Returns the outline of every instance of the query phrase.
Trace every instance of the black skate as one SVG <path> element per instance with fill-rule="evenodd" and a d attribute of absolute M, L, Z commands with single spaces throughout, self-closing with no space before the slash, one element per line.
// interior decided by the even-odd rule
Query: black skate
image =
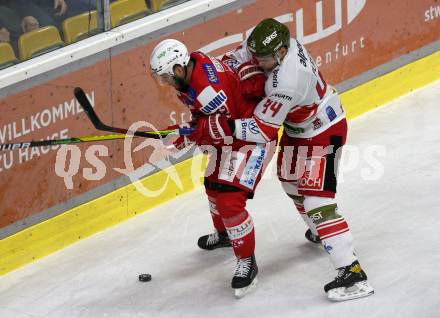
<path fill-rule="evenodd" d="M 255 256 L 253 255 L 250 257 L 241 259 L 237 258 L 237 263 L 235 272 L 231 284 L 232 287 L 235 291 L 235 295 L 237 298 L 241 298 L 252 290 L 256 286 L 257 282 L 258 267 L 256 263 Z"/>
<path fill-rule="evenodd" d="M 231 247 L 231 244 L 228 235 L 226 231 L 218 233 L 217 231 L 213 233 L 208 235 L 201 236 L 198 241 L 198 246 L 202 249 L 208 250 L 212 250 L 218 248 L 227 247 Z"/>
<path fill-rule="evenodd" d="M 367 275 L 362 269 L 358 261 L 354 261 L 352 264 L 345 267 L 339 268 L 338 274 L 334 280 L 323 287 L 329 299 L 335 301 L 340 301 L 353 299 L 368 296 L 373 294 L 374 290 L 367 280 Z"/>
<path fill-rule="evenodd" d="M 310 241 L 310 242 L 317 243 L 321 243 L 321 239 L 320 239 L 319 235 L 317 235 L 313 234 L 311 230 L 309 228 L 305 233 L 305 235 L 306 239 Z"/>

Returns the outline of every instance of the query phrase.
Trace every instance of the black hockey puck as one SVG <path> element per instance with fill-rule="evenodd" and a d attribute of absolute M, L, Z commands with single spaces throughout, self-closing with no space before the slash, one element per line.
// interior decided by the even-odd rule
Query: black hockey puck
<path fill-rule="evenodd" d="M 139 277 L 139 281 L 146 282 L 151 281 L 152 277 L 150 274 L 140 274 Z"/>

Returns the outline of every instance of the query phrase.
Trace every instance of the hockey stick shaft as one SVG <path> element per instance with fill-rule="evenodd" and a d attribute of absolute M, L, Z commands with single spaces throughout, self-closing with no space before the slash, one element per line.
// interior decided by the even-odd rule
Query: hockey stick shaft
<path fill-rule="evenodd" d="M 131 134 L 135 136 L 149 138 L 159 139 L 168 135 L 176 133 L 176 132 L 180 135 L 188 135 L 193 132 L 193 128 L 180 128 L 176 130 L 171 130 L 149 131 L 150 132 L 143 131 L 129 132 L 129 130 L 106 125 L 100 120 L 93 108 L 85 93 L 82 88 L 76 87 L 74 90 L 75 97 L 94 126 L 98 130 L 112 132 L 123 134 Z"/>
<path fill-rule="evenodd" d="M 63 139 L 33 141 L 17 143 L 0 144 L 0 151 L 9 150 L 30 148 L 31 147 L 35 147 L 50 146 L 68 144 L 72 144 L 88 142 L 100 141 L 113 140 L 123 139 L 128 136 L 124 134 L 106 134 L 108 135 L 93 136 L 89 136 L 75 137 Z"/>

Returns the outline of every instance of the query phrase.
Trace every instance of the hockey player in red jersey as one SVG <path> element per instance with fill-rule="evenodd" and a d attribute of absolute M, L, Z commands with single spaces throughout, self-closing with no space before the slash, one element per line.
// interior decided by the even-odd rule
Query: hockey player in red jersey
<path fill-rule="evenodd" d="M 150 65 L 153 76 L 159 81 L 175 88 L 181 101 L 189 107 L 193 117 L 193 124 L 196 128 L 194 133 L 187 137 L 181 137 L 174 143 L 179 150 L 195 140 L 201 148 L 210 152 L 204 183 L 209 202 L 212 219 L 216 232 L 200 237 L 197 243 L 201 249 L 211 250 L 219 247 L 232 246 L 237 259 L 237 266 L 231 284 L 236 296 L 240 297 L 249 291 L 257 282 L 256 276 L 258 271 L 254 253 L 255 243 L 253 221 L 245 207 L 248 198 L 252 198 L 256 187 L 260 180 L 266 163 L 270 160 L 274 149 L 269 143 L 258 144 L 230 138 L 229 142 L 214 143 L 211 137 L 201 138 L 200 132 L 211 127 L 218 127 L 216 120 L 223 117 L 233 119 L 251 116 L 257 103 L 255 96 L 264 94 L 265 75 L 255 69 L 254 78 L 245 83 L 246 77 L 242 82 L 235 72 L 219 60 L 198 52 L 189 54 L 184 44 L 176 40 L 170 39 L 161 42 L 154 49 L 150 58 Z M 241 92 L 251 94 L 254 98 L 245 98 Z M 222 132 L 211 131 L 211 133 L 221 135 Z"/>
<path fill-rule="evenodd" d="M 235 60 L 239 63 L 255 60 L 268 77 L 264 87 L 266 96 L 256 107 L 252 117 L 233 120 L 222 118 L 216 119 L 219 126 L 210 129 L 223 132 L 222 138 L 233 135 L 236 139 L 258 142 L 266 142 L 276 139 L 280 127 L 284 127 L 277 164 L 279 180 L 288 196 L 292 198 L 299 212 L 309 227 L 306 236 L 309 240 L 322 244 L 338 272 L 337 278 L 323 287 L 330 300 L 343 300 L 367 296 L 373 294 L 374 290 L 369 284 L 354 252 L 353 241 L 347 222 L 338 209 L 335 197 L 336 192 L 338 160 L 347 135 L 347 124 L 344 111 L 336 91 L 325 82 L 314 61 L 302 44 L 290 37 L 290 33 L 287 27 L 274 19 L 265 19 L 256 26 L 243 47 L 227 55 L 229 59 Z M 201 134 L 216 138 L 208 129 Z"/>

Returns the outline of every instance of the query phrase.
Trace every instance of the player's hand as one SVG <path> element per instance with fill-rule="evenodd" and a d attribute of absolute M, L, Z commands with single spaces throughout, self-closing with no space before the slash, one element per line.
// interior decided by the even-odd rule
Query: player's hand
<path fill-rule="evenodd" d="M 205 116 L 198 119 L 196 128 L 192 134 L 188 136 L 188 139 L 194 142 L 198 145 L 211 145 L 220 146 L 224 144 L 232 144 L 233 128 L 232 130 L 229 124 L 228 119 L 225 115 L 217 114 L 212 114 L 214 115 Z"/>
<path fill-rule="evenodd" d="M 264 75 L 264 71 L 258 66 L 258 63 L 256 63 L 252 60 L 247 62 L 240 64 L 238 68 L 237 69 L 237 73 L 241 81 L 243 81 L 251 77 L 258 75 Z"/>
<path fill-rule="evenodd" d="M 262 70 L 252 61 L 250 61 L 240 65 L 237 72 L 241 82 L 241 91 L 242 95 L 246 98 L 255 98 L 262 99 L 265 95 L 265 88 L 266 76 Z"/>
<path fill-rule="evenodd" d="M 174 148 L 178 150 L 181 150 L 187 147 L 194 145 L 195 143 L 189 140 L 187 136 L 180 136 L 175 140 L 174 140 L 172 144 L 173 144 Z"/>
<path fill-rule="evenodd" d="M 163 142 L 165 146 L 165 148 L 174 152 L 179 151 L 187 147 L 191 146 L 195 144 L 193 141 L 189 140 L 187 136 L 179 136 L 176 134 L 171 134 L 164 138 L 163 137 Z M 166 130 L 177 130 L 181 128 L 187 127 L 188 129 L 188 124 L 184 124 L 186 125 L 172 125 L 167 127 Z"/>

